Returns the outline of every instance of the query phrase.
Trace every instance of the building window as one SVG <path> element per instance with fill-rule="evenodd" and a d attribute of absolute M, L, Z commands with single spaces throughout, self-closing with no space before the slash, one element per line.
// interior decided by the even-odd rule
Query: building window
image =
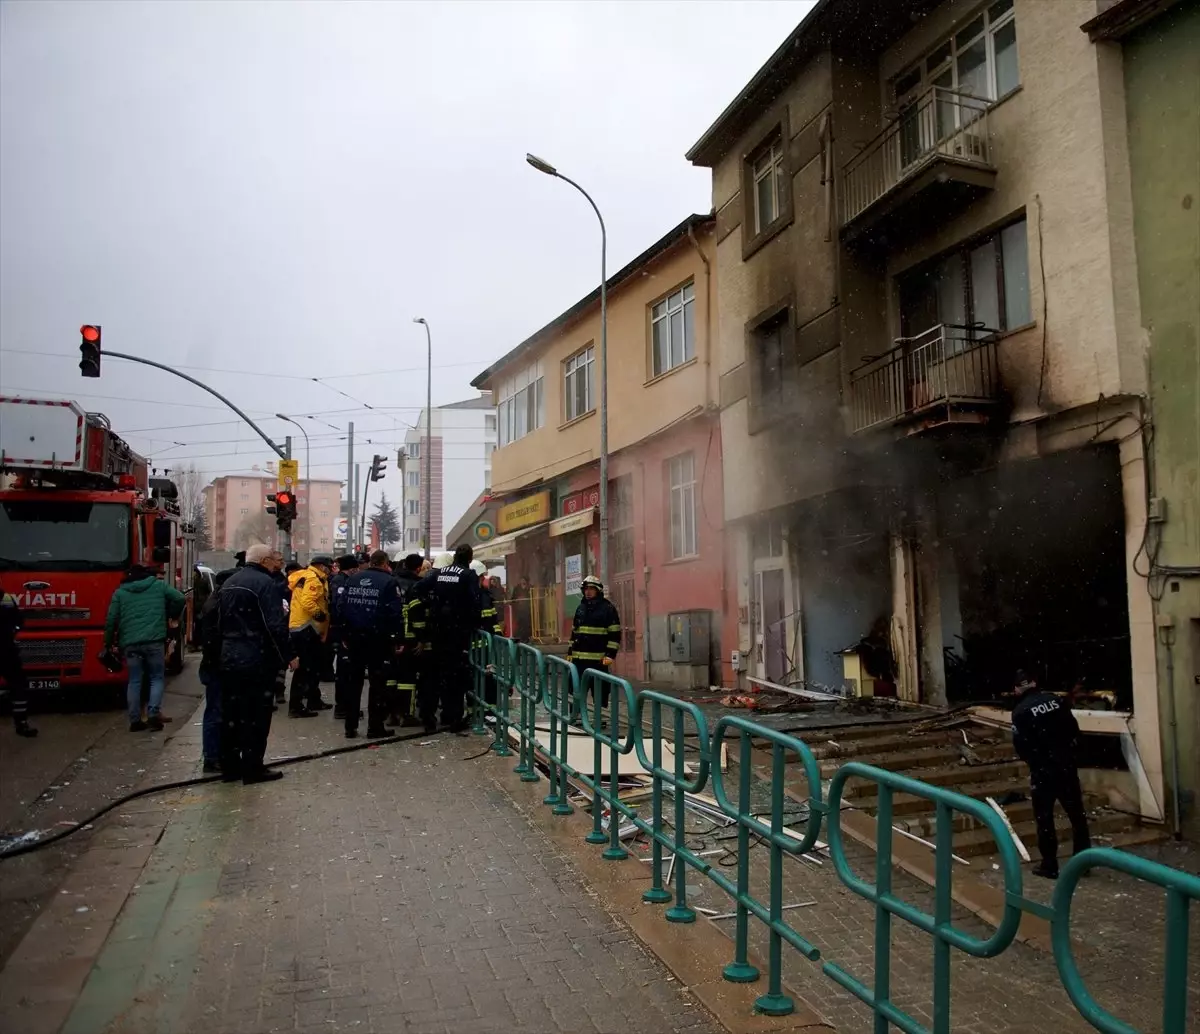
<path fill-rule="evenodd" d="M 414 516 L 420 515 L 420 501 L 415 499 L 408 501 L 407 506 L 408 514 Z"/>
<path fill-rule="evenodd" d="M 485 432 L 490 435 L 495 435 L 497 432 L 497 414 L 489 413 L 485 415 Z"/>
<path fill-rule="evenodd" d="M 540 361 L 502 382 L 499 391 L 500 400 L 497 410 L 498 436 L 500 447 L 521 438 L 544 425 L 545 417 L 544 382 L 542 365 Z"/>
<path fill-rule="evenodd" d="M 492 483 L 492 471 L 490 467 L 486 467 L 484 474 L 485 490 L 490 490 Z"/>
<path fill-rule="evenodd" d="M 410 471 L 408 474 L 408 478 L 407 483 L 409 487 L 418 488 L 420 487 L 420 480 L 421 476 L 419 471 Z"/>
<path fill-rule="evenodd" d="M 243 501 L 247 501 L 249 498 L 249 493 L 241 493 L 239 498 Z"/>
<path fill-rule="evenodd" d="M 631 474 L 626 474 L 610 482 L 609 490 L 610 504 L 610 569 L 613 574 L 633 572 L 635 563 L 634 548 L 634 525 L 633 478 Z"/>
<path fill-rule="evenodd" d="M 326 518 L 330 515 L 327 510 L 323 510 L 318 514 L 322 518 Z"/>
<path fill-rule="evenodd" d="M 789 306 L 782 305 L 762 315 L 749 329 L 750 383 L 751 433 L 757 431 L 785 412 L 794 401 L 792 389 L 795 369 L 794 345 Z"/>
<path fill-rule="evenodd" d="M 764 146 L 751 163 L 752 183 L 754 206 L 754 228 L 756 234 L 761 233 L 772 225 L 784 212 L 784 192 L 786 188 L 783 145 L 781 136 L 777 136 Z"/>
<path fill-rule="evenodd" d="M 938 325 L 969 328 L 979 331 L 1009 331 L 1028 324 L 1032 321 L 1026 220 L 1022 219 L 985 238 L 968 241 L 923 267 L 898 278 L 902 336 L 912 338 Z M 958 335 L 955 340 L 965 347 L 966 335 Z"/>
<path fill-rule="evenodd" d="M 653 363 L 653 376 L 659 376 L 693 358 L 695 353 L 694 328 L 694 283 L 688 283 L 653 306 L 651 312 Z"/>
<path fill-rule="evenodd" d="M 410 528 L 412 529 L 408 529 L 407 536 L 409 544 L 414 545 L 418 544 L 420 540 L 420 529 Z"/>
<path fill-rule="evenodd" d="M 680 559 L 698 554 L 697 541 L 694 455 L 689 452 L 673 458 L 667 461 L 667 479 L 669 487 L 670 551 L 671 559 Z"/>
<path fill-rule="evenodd" d="M 568 359 L 564 364 L 564 416 L 566 421 L 571 421 L 592 411 L 594 407 L 594 348 L 590 346 Z"/>
<path fill-rule="evenodd" d="M 249 512 L 248 508 L 241 508 L 239 512 L 241 516 L 246 516 Z"/>
<path fill-rule="evenodd" d="M 782 557 L 784 553 L 784 536 L 782 522 L 776 518 L 767 518 L 754 531 L 752 537 L 752 550 L 754 559 L 761 559 Z"/>
<path fill-rule="evenodd" d="M 902 103 L 916 91 L 931 87 L 937 87 L 995 102 L 1019 86 L 1019 73 L 1013 0 L 997 0 L 957 32 L 942 41 L 922 60 L 897 77 L 894 86 L 895 97 Z M 951 110 L 967 113 L 967 109 L 952 104 L 938 114 L 939 123 L 948 118 L 952 122 L 956 116 Z M 944 132 L 956 127 L 940 125 Z"/>
<path fill-rule="evenodd" d="M 421 442 L 415 442 L 407 445 L 407 458 L 410 459 L 417 460 L 420 458 Z"/>

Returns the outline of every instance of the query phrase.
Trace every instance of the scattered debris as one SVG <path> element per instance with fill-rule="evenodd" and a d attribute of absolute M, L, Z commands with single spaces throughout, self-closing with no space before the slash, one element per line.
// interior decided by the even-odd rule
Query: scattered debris
<path fill-rule="evenodd" d="M 1020 855 L 1025 862 L 1031 862 L 1031 857 L 1021 838 L 1016 832 L 1003 808 L 993 797 L 987 797 L 986 801 L 1001 818 L 1011 837 Z"/>
<path fill-rule="evenodd" d="M 782 905 L 782 911 L 814 906 L 818 904 L 816 900 L 808 901 Z M 736 912 L 722 913 L 713 915 L 709 918 L 716 920 L 735 918 L 738 913 Z"/>

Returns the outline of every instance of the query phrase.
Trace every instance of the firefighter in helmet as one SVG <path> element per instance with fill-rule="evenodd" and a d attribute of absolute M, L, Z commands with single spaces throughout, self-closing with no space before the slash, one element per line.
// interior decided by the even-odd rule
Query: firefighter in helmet
<path fill-rule="evenodd" d="M 574 664 L 582 681 L 588 670 L 608 671 L 614 662 L 621 643 L 621 626 L 619 614 L 614 604 L 604 596 L 604 585 L 598 577 L 590 575 L 581 580 L 583 597 L 575 613 L 568 657 Z M 609 684 L 601 683 L 601 707 L 607 710 L 609 698 Z"/>

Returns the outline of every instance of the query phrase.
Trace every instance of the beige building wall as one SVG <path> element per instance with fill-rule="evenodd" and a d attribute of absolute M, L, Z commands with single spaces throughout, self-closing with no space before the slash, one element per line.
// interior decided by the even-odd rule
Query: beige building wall
<path fill-rule="evenodd" d="M 235 538 L 242 523 L 257 514 L 265 514 L 266 496 L 278 490 L 276 477 L 249 477 L 227 476 L 215 479 L 204 491 L 208 526 L 214 549 L 227 550 L 235 548 Z M 293 549 L 310 553 L 310 545 L 306 539 L 309 499 L 311 494 L 312 539 L 311 552 L 331 552 L 339 513 L 342 482 L 329 480 L 316 480 L 302 483 L 297 490 L 298 516 L 293 526 Z"/>
<path fill-rule="evenodd" d="M 715 247 L 710 223 L 695 232 L 695 242 L 686 237 L 608 293 L 608 384 L 610 453 L 634 444 L 715 403 L 718 373 L 713 369 L 710 328 L 716 322 Z M 491 380 L 479 386 L 492 389 L 495 397 L 499 382 L 518 369 L 541 359 L 545 384 L 545 421 L 543 427 L 497 449 L 492 456 L 492 492 L 502 495 L 553 477 L 599 458 L 599 367 L 600 318 L 598 302 L 566 326 L 548 336 L 546 342 L 504 366 L 495 368 Z M 694 359 L 655 379 L 651 371 L 651 306 L 690 280 L 695 283 L 694 322 L 696 343 Z M 564 401 L 564 363 L 589 345 L 595 345 L 597 365 L 594 372 L 595 410 L 568 423 Z"/>

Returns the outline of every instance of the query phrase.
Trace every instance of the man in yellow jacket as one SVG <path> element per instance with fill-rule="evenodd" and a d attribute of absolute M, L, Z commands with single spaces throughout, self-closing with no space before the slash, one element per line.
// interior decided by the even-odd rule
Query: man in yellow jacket
<path fill-rule="evenodd" d="M 328 631 L 330 608 L 328 584 L 333 564 L 332 558 L 323 554 L 311 558 L 309 566 L 290 575 L 291 600 L 289 611 L 289 627 L 294 652 L 300 663 L 292 678 L 289 705 L 289 717 L 314 717 L 319 712 L 333 706 L 320 698 L 320 679 L 324 661 L 324 641 Z"/>

